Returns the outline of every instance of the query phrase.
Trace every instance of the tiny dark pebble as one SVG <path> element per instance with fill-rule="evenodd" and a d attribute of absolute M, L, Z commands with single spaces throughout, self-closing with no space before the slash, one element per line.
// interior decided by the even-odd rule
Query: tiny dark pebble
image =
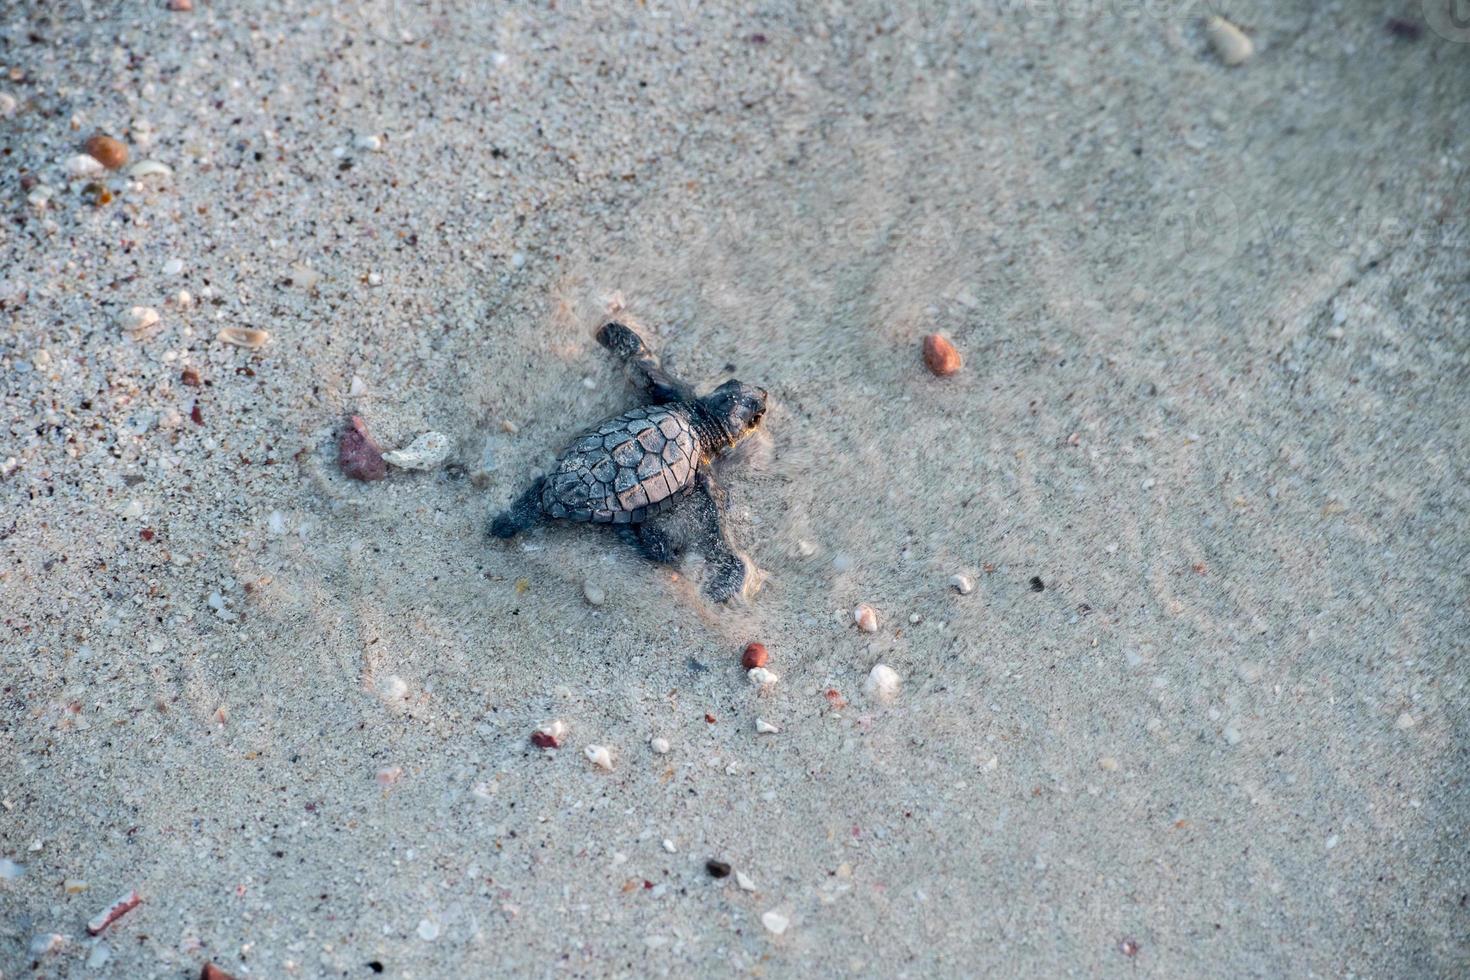
<path fill-rule="evenodd" d="M 197 401 L 196 401 L 191 410 L 190 417 L 194 424 L 201 426 L 205 425 L 201 407 Z"/>
<path fill-rule="evenodd" d="M 200 980 L 235 980 L 234 976 L 211 963 L 205 963 L 200 974 Z"/>
<path fill-rule="evenodd" d="M 732 869 L 730 864 L 722 861 L 712 859 L 706 862 L 706 871 L 713 877 L 719 879 L 724 878 L 730 875 Z"/>
<path fill-rule="evenodd" d="M 339 466 L 346 477 L 366 482 L 385 479 L 388 466 L 382 457 L 381 450 L 368 433 L 365 423 L 360 416 L 351 416 L 349 428 L 343 431 L 339 441 Z"/>
<path fill-rule="evenodd" d="M 1119 943 L 1119 950 L 1126 956 L 1133 957 L 1140 951 L 1141 947 L 1137 941 L 1130 938 L 1126 938 Z"/>
<path fill-rule="evenodd" d="M 384 965 L 379 961 L 370 961 L 367 965 L 372 972 L 376 974 L 380 974 L 384 972 Z"/>
<path fill-rule="evenodd" d="M 1040 576 L 1035 576 L 1030 579 L 1030 586 L 1033 592 L 1041 592 L 1045 589 L 1045 585 Z"/>
<path fill-rule="evenodd" d="M 717 720 L 715 716 L 709 712 L 704 715 L 704 720 L 709 724 L 715 724 Z"/>
<path fill-rule="evenodd" d="M 202 380 L 198 371 L 193 368 L 185 368 L 181 374 L 180 379 L 182 384 L 193 387 L 200 387 L 202 384 Z"/>
<path fill-rule="evenodd" d="M 145 542 L 151 542 L 155 536 L 155 531 L 150 528 L 145 528 L 139 531 L 139 535 L 140 539 Z"/>
<path fill-rule="evenodd" d="M 1423 25 L 1416 21 L 1399 17 L 1392 17 L 1385 24 L 1386 30 L 1393 36 L 1401 39 L 1413 41 L 1419 39 L 1423 32 Z"/>
<path fill-rule="evenodd" d="M 561 745 L 560 741 L 553 735 L 547 732 L 538 730 L 532 733 L 531 738 L 532 743 L 537 747 L 545 749 L 559 749 Z"/>

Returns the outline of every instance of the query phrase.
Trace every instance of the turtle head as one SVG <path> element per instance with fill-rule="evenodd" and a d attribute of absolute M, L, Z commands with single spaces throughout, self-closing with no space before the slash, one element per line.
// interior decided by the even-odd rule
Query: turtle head
<path fill-rule="evenodd" d="M 705 409 L 724 429 L 730 446 L 736 443 L 756 427 L 762 420 L 767 407 L 767 393 L 763 388 L 730 379 L 701 400 Z"/>

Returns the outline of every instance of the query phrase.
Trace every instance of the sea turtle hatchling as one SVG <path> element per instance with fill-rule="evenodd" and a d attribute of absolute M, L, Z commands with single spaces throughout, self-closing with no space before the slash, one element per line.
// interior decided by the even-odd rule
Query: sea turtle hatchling
<path fill-rule="evenodd" d="M 543 519 L 609 524 L 653 562 L 676 563 L 687 545 L 703 553 L 714 570 L 705 591 L 716 602 L 725 602 L 742 591 L 747 577 L 745 561 L 735 552 L 724 520 L 725 497 L 711 473 L 710 461 L 748 435 L 762 420 L 768 403 L 766 390 L 735 380 L 726 382 L 704 397 L 664 372 L 638 333 L 620 323 L 608 322 L 597 333 L 597 341 L 625 363 L 629 377 L 645 396 L 647 404 L 606 420 L 575 437 L 559 457 L 551 473 L 536 479 L 509 508 L 493 519 L 490 534 L 508 540 Z"/>

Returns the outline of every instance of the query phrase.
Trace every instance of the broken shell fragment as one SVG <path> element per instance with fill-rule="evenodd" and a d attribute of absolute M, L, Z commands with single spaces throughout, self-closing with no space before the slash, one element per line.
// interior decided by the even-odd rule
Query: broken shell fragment
<path fill-rule="evenodd" d="M 343 431 L 339 439 L 339 468 L 347 477 L 365 482 L 385 479 L 387 469 L 379 447 L 369 434 L 364 421 L 360 416 L 351 416 L 349 427 Z"/>
<path fill-rule="evenodd" d="M 879 663 L 872 668 L 864 684 L 864 691 L 867 696 L 881 702 L 890 702 L 898 695 L 901 681 L 898 674 L 891 668 L 885 664 Z"/>
<path fill-rule="evenodd" d="M 854 608 L 852 615 L 855 623 L 863 632 L 874 633 L 878 630 L 878 622 L 876 612 L 871 605 L 864 603 Z"/>
<path fill-rule="evenodd" d="M 532 733 L 531 740 L 536 747 L 547 749 L 559 749 L 567 730 L 565 723 L 558 719 L 554 719 Z"/>
<path fill-rule="evenodd" d="M 449 455 L 450 443 L 448 437 L 438 432 L 430 431 L 419 436 L 405 448 L 384 453 L 382 458 L 390 464 L 401 469 L 420 470 L 430 470 L 442 464 Z"/>
<path fill-rule="evenodd" d="M 974 590 L 974 582 L 967 576 L 963 574 L 954 574 L 949 580 L 949 584 L 957 592 L 962 595 L 968 595 Z"/>
<path fill-rule="evenodd" d="M 770 723 L 759 717 L 755 718 L 755 729 L 758 734 L 776 734 L 780 732 L 780 727 Z"/>
<path fill-rule="evenodd" d="M 110 924 L 130 910 L 140 904 L 141 898 L 136 890 L 130 890 L 89 921 L 86 926 L 88 933 L 95 936 L 105 930 Z"/>
<path fill-rule="evenodd" d="M 614 768 L 609 750 L 605 746 L 594 744 L 589 744 L 584 749 L 585 756 L 592 764 L 605 771 L 610 771 Z"/>
<path fill-rule="evenodd" d="M 160 315 L 156 309 L 149 307 L 135 306 L 123 312 L 119 318 L 119 323 L 123 330 L 136 339 L 145 339 L 157 332 L 160 322 Z"/>
<path fill-rule="evenodd" d="M 747 672 L 748 679 L 754 684 L 761 688 L 765 688 L 775 684 L 779 679 L 778 675 L 767 669 L 762 667 L 753 668 Z"/>
<path fill-rule="evenodd" d="M 223 327 L 218 334 L 218 339 L 224 343 L 245 348 L 251 350 L 257 350 L 263 347 L 270 339 L 270 333 L 264 329 L 236 327 Z"/>
<path fill-rule="evenodd" d="M 1223 64 L 1232 67 L 1242 64 L 1253 55 L 1254 45 L 1250 38 L 1235 25 L 1217 15 L 1210 17 L 1206 24 L 1206 32 L 1211 43 Z"/>
<path fill-rule="evenodd" d="M 170 176 L 173 172 L 169 166 L 157 160 L 144 160 L 132 165 L 127 171 L 129 177 L 136 179 L 153 176 Z"/>

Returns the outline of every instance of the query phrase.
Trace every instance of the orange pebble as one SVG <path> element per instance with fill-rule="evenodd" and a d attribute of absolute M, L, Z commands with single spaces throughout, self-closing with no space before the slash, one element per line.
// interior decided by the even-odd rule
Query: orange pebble
<path fill-rule="evenodd" d="M 128 160 L 128 150 L 125 144 L 115 138 L 98 133 L 88 139 L 84 145 L 85 152 L 109 169 L 115 170 L 123 166 Z"/>
<path fill-rule="evenodd" d="M 764 645 L 758 642 L 751 642 L 744 650 L 742 658 L 742 666 L 748 670 L 767 666 L 769 659 L 769 655 Z"/>
<path fill-rule="evenodd" d="M 962 357 L 950 342 L 938 334 L 930 334 L 923 339 L 923 358 L 926 365 L 933 374 L 942 377 L 956 373 L 962 367 Z"/>

